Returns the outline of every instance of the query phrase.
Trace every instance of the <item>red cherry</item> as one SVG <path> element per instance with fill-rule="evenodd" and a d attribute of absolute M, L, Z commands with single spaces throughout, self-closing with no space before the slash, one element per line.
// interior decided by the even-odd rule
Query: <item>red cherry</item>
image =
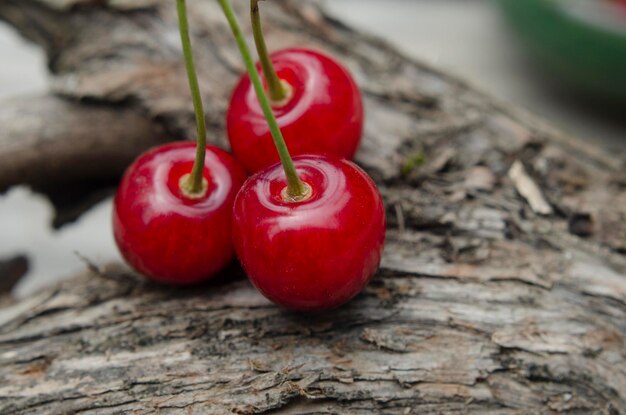
<path fill-rule="evenodd" d="M 272 54 L 271 58 L 279 78 L 290 85 L 292 94 L 283 105 L 273 107 L 275 114 L 291 155 L 308 154 L 323 154 L 352 159 L 360 142 L 363 128 L 363 105 L 359 89 L 346 69 L 329 57 L 319 52 L 303 49 L 285 49 Z M 233 92 L 227 116 L 227 126 L 230 143 L 234 153 L 248 171 L 256 172 L 279 161 L 269 128 L 249 77 L 245 74 Z"/>
<path fill-rule="evenodd" d="M 286 202 L 282 194 L 288 185 L 282 167 L 277 165 L 256 174 L 245 183 L 236 198 L 233 213 L 233 240 L 237 254 L 252 283 L 269 299 L 286 308 L 301 310 L 319 310 L 333 308 L 345 303 L 361 291 L 375 273 L 380 261 L 385 235 L 385 217 L 383 203 L 375 185 L 366 173 L 350 161 L 318 156 L 300 156 L 293 159 L 301 179 L 311 187 L 312 193 L 308 199 L 298 202 Z"/>
<path fill-rule="evenodd" d="M 196 198 L 190 198 L 181 191 L 180 184 L 182 178 L 191 172 L 196 154 L 196 144 L 192 142 L 176 142 L 154 148 L 143 154 L 127 169 L 114 200 L 113 222 L 114 236 L 122 255 L 137 271 L 158 282 L 176 284 L 191 284 L 212 277 L 233 259 L 234 252 L 231 240 L 231 218 L 234 199 L 245 178 L 245 171 L 232 156 L 219 148 L 207 146 L 203 175 L 208 184 L 206 194 Z"/>

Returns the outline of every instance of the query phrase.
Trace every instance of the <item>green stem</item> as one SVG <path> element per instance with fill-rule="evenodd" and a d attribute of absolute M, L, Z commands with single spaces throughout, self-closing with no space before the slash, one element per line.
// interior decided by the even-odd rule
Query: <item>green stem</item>
<path fill-rule="evenodd" d="M 267 96 L 244 37 L 243 33 L 229 1 L 230 0 L 217 0 L 222 8 L 230 26 L 240 51 L 258 99 L 267 121 L 288 182 L 287 195 L 291 200 L 297 201 L 306 198 L 310 193 L 310 188 L 301 181 L 296 172 L 292 159 L 290 155 Z"/>
<path fill-rule="evenodd" d="M 196 156 L 192 171 L 187 180 L 182 185 L 185 191 L 191 194 L 197 194 L 203 191 L 204 184 L 203 171 L 205 162 L 206 144 L 206 129 L 204 112 L 193 56 L 191 43 L 189 33 L 189 28 L 187 16 L 185 0 L 177 0 L 177 9 L 179 24 L 179 28 L 187 74 L 194 107 L 197 130 L 197 135 Z"/>
<path fill-rule="evenodd" d="M 274 102 L 281 102 L 287 98 L 288 92 L 279 78 L 271 61 L 264 38 L 261 24 L 261 20 L 258 2 L 260 0 L 250 0 L 250 5 L 252 28 L 256 47 L 263 73 L 267 82 L 270 98 Z"/>

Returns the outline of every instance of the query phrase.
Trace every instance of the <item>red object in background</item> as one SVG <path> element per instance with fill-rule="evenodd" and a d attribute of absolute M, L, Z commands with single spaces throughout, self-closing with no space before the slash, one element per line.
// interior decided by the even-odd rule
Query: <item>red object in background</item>
<path fill-rule="evenodd" d="M 346 69 L 324 54 L 306 49 L 285 49 L 272 54 L 271 58 L 279 78 L 291 85 L 293 94 L 283 106 L 273 108 L 288 148 L 292 156 L 303 154 L 323 154 L 352 159 L 359 145 L 363 128 L 363 107 L 361 95 L 357 86 Z M 236 87 L 232 96 L 227 116 L 228 135 L 233 152 L 249 172 L 256 172 L 279 161 L 268 126 L 248 75 L 244 75 Z"/>
<path fill-rule="evenodd" d="M 626 8 L 626 0 L 612 0 L 613 3 L 615 3 L 619 6 Z"/>
<path fill-rule="evenodd" d="M 288 186 L 283 169 L 279 164 L 254 175 L 246 182 L 237 196 L 233 212 L 233 240 L 237 254 L 250 280 L 267 298 L 286 308 L 300 310 L 320 310 L 334 308 L 348 301 L 362 290 L 377 270 L 381 257 L 385 233 L 385 215 L 383 203 L 376 186 L 366 173 L 350 161 L 320 156 L 294 156 L 294 163 L 301 179 L 312 188 L 311 198 L 300 202 L 285 202 L 280 193 Z"/>
<path fill-rule="evenodd" d="M 180 188 L 180 178 L 191 172 L 196 154 L 196 144 L 192 142 L 177 142 L 157 147 L 141 155 L 127 170 L 118 189 L 114 202 L 113 221 L 114 237 L 123 256 L 137 271 L 158 282 L 181 285 L 195 283 L 212 277 L 233 259 L 234 254 L 231 235 L 232 206 L 237 192 L 246 178 L 244 170 L 232 156 L 219 148 L 207 146 L 203 177 L 208 181 L 207 193 L 202 197 L 193 199 L 184 195 Z"/>

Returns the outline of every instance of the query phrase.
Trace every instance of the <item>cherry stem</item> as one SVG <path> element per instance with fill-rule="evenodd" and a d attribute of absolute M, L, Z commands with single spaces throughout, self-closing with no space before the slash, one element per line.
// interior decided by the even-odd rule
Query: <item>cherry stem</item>
<path fill-rule="evenodd" d="M 250 7 L 252 28 L 256 47 L 263 73 L 267 82 L 270 98 L 272 102 L 282 102 L 288 97 L 288 91 L 279 78 L 271 61 L 263 34 L 260 14 L 258 0 L 250 0 Z"/>
<path fill-rule="evenodd" d="M 203 175 L 205 161 L 206 145 L 206 128 L 204 112 L 193 56 L 192 48 L 189 33 L 189 28 L 185 0 L 177 0 L 177 11 L 179 23 L 179 29 L 190 90 L 194 107 L 197 131 L 197 136 L 196 155 L 192 171 L 188 178 L 181 183 L 181 187 L 183 191 L 191 195 L 196 195 L 205 191 L 206 184 Z"/>
<path fill-rule="evenodd" d="M 227 19 L 236 41 L 262 109 L 268 124 L 286 176 L 288 184 L 286 191 L 287 198 L 291 201 L 299 201 L 307 198 L 310 194 L 311 190 L 309 186 L 302 182 L 297 173 L 278 124 L 271 107 L 269 99 L 265 91 L 261 80 L 256 68 L 242 31 L 229 0 L 217 0 L 222 8 Z"/>

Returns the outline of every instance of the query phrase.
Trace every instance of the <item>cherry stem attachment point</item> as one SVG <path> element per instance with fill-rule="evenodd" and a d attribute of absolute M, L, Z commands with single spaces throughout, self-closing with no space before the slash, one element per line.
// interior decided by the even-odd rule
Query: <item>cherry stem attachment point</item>
<path fill-rule="evenodd" d="M 206 192 L 207 183 L 203 176 L 206 150 L 206 128 L 204 111 L 194 62 L 189 30 L 185 0 L 177 0 L 177 11 L 179 23 L 179 29 L 188 79 L 191 94 L 194 107 L 197 131 L 196 155 L 192 171 L 186 180 L 181 181 L 181 190 L 189 196 L 202 195 Z"/>
<path fill-rule="evenodd" d="M 271 61 L 263 34 L 259 6 L 259 0 L 250 0 L 250 10 L 253 34 L 256 47 L 264 76 L 268 86 L 269 96 L 273 104 L 283 102 L 289 97 L 290 93 L 289 86 L 282 82 L 279 78 Z"/>
<path fill-rule="evenodd" d="M 286 191 L 286 201 L 295 202 L 307 199 L 311 193 L 310 187 L 299 178 L 280 129 L 277 121 L 273 113 L 269 99 L 265 91 L 260 77 L 256 68 L 242 31 L 229 0 L 218 0 L 227 19 L 236 41 L 249 75 L 265 117 L 267 121 L 286 176 L 288 185 Z"/>

